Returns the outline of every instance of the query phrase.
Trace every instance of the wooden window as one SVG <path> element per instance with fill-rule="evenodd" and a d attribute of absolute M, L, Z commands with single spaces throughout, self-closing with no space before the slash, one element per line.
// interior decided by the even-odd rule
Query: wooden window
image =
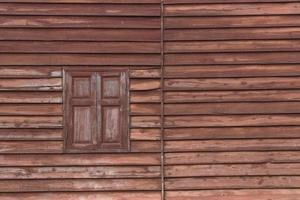
<path fill-rule="evenodd" d="M 128 129 L 128 83 L 128 74 L 127 70 L 114 69 L 110 70 L 104 70 L 94 69 L 83 70 L 71 68 L 64 69 L 64 100 L 65 110 L 65 152 L 118 152 L 127 151 L 129 146 Z"/>

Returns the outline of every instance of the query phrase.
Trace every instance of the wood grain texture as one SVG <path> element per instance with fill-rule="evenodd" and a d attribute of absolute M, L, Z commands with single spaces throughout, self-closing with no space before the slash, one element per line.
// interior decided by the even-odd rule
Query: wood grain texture
<path fill-rule="evenodd" d="M 0 129 L 0 140 L 63 140 L 63 130 L 61 129 Z"/>
<path fill-rule="evenodd" d="M 13 92 L 15 91 L 8 92 L 4 91 L 6 92 L 0 92 L 0 103 L 62 103 L 62 93 L 60 92 L 35 92 L 37 91 L 29 92 L 21 92 L 23 91 Z"/>

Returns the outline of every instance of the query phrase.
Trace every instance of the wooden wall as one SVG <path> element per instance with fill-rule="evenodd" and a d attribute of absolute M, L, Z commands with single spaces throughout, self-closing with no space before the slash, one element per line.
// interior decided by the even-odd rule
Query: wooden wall
<path fill-rule="evenodd" d="M 137 1 L 133 0 L 51 0 L 41 1 L 37 0 L 0 2 L 0 116 L 0 200 L 20 200 L 24 199 L 45 200 L 55 199 L 70 200 L 89 199 L 118 200 L 122 199 L 156 200 L 160 199 L 161 190 L 160 175 L 160 116 L 159 112 L 160 104 L 160 11 L 160 1 L 152 0 Z M 62 69 L 66 66 L 75 66 L 86 68 L 95 66 L 109 68 L 130 68 L 130 112 L 131 118 L 130 129 L 131 151 L 127 153 L 101 154 L 63 154 L 63 115 Z M 158 108 L 157 112 L 148 111 L 148 105 Z"/>
<path fill-rule="evenodd" d="M 300 55 L 300 0 L 164 0 L 162 17 L 160 0 L 2 0 L 0 4 L 0 200 L 95 200 L 196 200 L 200 199 L 211 200 L 295 200 L 300 196 Z M 82 67 L 128 68 L 130 73 L 130 136 L 131 150 L 127 153 L 67 154 L 63 152 L 63 92 L 62 69 L 67 66 Z"/>
<path fill-rule="evenodd" d="M 276 200 L 298 199 L 300 190 L 300 167 L 299 162 L 300 138 L 300 102 L 300 60 L 299 45 L 300 31 L 299 24 L 300 1 L 216 0 L 199 1 L 195 0 L 165 0 L 164 14 L 165 18 L 164 44 L 165 60 L 165 113 L 165 176 L 166 200 L 196 200 L 200 199 L 213 200 L 243 200 L 247 199 Z"/>

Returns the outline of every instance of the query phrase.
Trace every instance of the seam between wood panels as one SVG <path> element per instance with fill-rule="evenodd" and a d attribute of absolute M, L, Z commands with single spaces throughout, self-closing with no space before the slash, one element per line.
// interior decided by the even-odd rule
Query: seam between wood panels
<path fill-rule="evenodd" d="M 160 149 L 161 155 L 161 200 L 165 200 L 165 171 L 164 167 L 165 163 L 164 146 L 164 0 L 161 0 L 161 5 L 160 3 L 161 11 L 161 18 L 160 16 L 161 26 L 160 44 L 161 62 L 160 60 L 161 70 L 161 116 L 160 122 L 161 132 L 160 137 L 161 145 Z"/>

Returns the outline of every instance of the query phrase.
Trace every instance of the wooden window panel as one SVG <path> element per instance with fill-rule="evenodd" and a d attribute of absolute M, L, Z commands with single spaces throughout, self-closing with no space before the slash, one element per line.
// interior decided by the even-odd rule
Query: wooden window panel
<path fill-rule="evenodd" d="M 129 147 L 128 124 L 128 74 L 127 70 L 116 69 L 112 70 L 86 69 L 82 70 L 74 68 L 67 68 L 65 71 L 64 89 L 65 103 L 65 152 L 121 152 L 128 151 Z"/>

